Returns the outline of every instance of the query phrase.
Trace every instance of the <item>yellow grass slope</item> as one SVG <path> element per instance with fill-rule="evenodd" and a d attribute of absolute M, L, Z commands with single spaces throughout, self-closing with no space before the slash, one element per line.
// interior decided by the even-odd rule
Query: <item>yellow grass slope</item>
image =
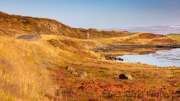
<path fill-rule="evenodd" d="M 25 100 L 34 101 L 38 100 L 40 101 L 45 100 L 43 96 L 48 91 L 49 93 L 51 85 L 51 81 L 48 75 L 49 74 L 47 71 L 46 67 L 44 67 L 42 62 L 46 60 L 41 60 L 44 59 L 50 60 L 48 59 L 52 57 L 50 56 L 57 56 L 51 50 L 47 49 L 47 47 L 42 44 L 20 40 L 18 40 L 11 38 L 1 37 L 0 44 L 0 50 L 1 48 L 0 55 L 0 81 L 1 79 L 0 88 L 0 100 L 3 101 L 12 101 L 10 100 L 16 101 L 20 100 L 25 101 Z"/>
<path fill-rule="evenodd" d="M 64 67 L 65 66 L 69 63 L 76 63 L 76 62 L 72 60 L 77 60 L 77 64 L 79 60 L 84 58 L 79 58 L 84 55 L 86 55 L 90 57 L 91 58 L 95 58 L 97 59 L 101 56 L 93 52 L 88 51 L 88 49 L 94 47 L 95 43 L 92 42 L 87 40 L 88 41 L 82 41 L 78 39 L 69 39 L 69 38 L 52 35 L 43 35 L 41 40 L 37 41 L 31 41 L 19 40 L 14 37 L 7 37 L 1 36 L 0 45 L 0 81 L 1 79 L 0 88 L 0 100 L 3 101 L 26 101 L 24 100 L 33 101 L 45 101 L 44 97 L 46 93 L 54 95 L 55 84 L 54 84 L 50 75 L 51 74 L 51 70 L 55 65 Z M 69 44 L 66 42 L 70 41 L 71 40 Z M 55 45 L 58 44 L 58 47 L 53 45 Z M 74 41 L 74 44 L 70 43 Z"/>

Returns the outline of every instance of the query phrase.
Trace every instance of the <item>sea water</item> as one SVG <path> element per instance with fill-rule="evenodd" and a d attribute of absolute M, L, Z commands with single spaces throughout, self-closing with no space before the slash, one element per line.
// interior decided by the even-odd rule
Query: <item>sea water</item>
<path fill-rule="evenodd" d="M 122 58 L 124 61 L 125 62 L 131 62 L 135 63 L 137 62 L 149 64 L 154 65 L 161 67 L 165 67 L 172 66 L 180 67 L 180 48 L 176 48 L 178 49 L 164 50 L 156 51 L 155 53 L 151 53 L 143 55 L 128 55 L 118 56 L 118 58 Z"/>

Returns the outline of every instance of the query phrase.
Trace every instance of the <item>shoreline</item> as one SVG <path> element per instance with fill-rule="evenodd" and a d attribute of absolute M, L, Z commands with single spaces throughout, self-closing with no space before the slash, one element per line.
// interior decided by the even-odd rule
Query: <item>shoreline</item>
<path fill-rule="evenodd" d="M 98 52 L 103 51 L 104 52 L 108 52 L 114 49 L 123 49 L 138 48 L 180 48 L 180 44 L 174 44 L 160 45 L 151 45 L 145 44 L 147 45 L 119 45 L 113 46 L 115 45 L 111 45 L 104 47 L 97 47 L 93 49 L 94 52 Z"/>

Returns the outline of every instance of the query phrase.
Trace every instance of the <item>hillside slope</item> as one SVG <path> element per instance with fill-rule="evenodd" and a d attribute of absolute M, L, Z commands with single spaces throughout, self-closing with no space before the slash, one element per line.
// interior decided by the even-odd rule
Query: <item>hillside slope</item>
<path fill-rule="evenodd" d="M 89 61 L 92 59 L 96 59 L 100 58 L 100 55 L 93 52 L 87 49 L 94 47 L 95 43 L 91 41 L 82 40 L 65 37 L 61 36 L 53 35 L 41 35 L 41 39 L 37 41 L 28 41 L 11 37 L 4 36 L 0 36 L 0 65 L 0 100 L 3 101 L 46 101 L 48 97 L 44 96 L 49 95 L 55 96 L 56 91 L 60 86 L 57 82 L 58 75 L 66 73 L 65 77 L 66 76 L 72 75 L 65 70 L 65 66 L 77 66 L 84 61 Z M 58 73 L 59 69 L 61 70 L 61 74 Z"/>
<path fill-rule="evenodd" d="M 155 97 L 149 97 L 149 99 L 158 100 L 163 98 L 158 96 L 160 90 L 162 94 L 166 94 L 166 91 L 171 92 L 167 94 L 177 100 L 178 100 L 179 89 L 180 89 L 178 85 L 179 81 L 179 70 L 175 67 L 164 69 L 149 65 L 145 64 L 137 63 L 119 63 L 112 61 L 105 60 L 101 55 L 90 50 L 88 50 L 96 46 L 99 42 L 95 40 L 79 39 L 71 38 L 62 36 L 52 35 L 41 35 L 41 39 L 37 41 L 28 41 L 20 39 L 16 39 L 12 37 L 0 36 L 0 50 L 1 48 L 0 57 L 0 100 L 5 101 L 50 101 L 54 99 L 55 101 L 64 100 L 62 101 L 77 100 L 101 100 L 105 101 L 114 100 L 118 100 L 120 96 L 122 100 L 139 99 L 147 99 L 146 93 L 153 95 Z M 123 73 L 125 72 L 132 74 L 134 79 L 129 81 L 130 80 L 118 80 L 119 74 Z M 140 92 L 138 98 L 136 94 L 131 98 L 125 95 L 120 95 L 120 94 L 125 94 L 130 91 Z M 83 71 L 85 71 L 89 74 L 87 78 L 81 78 L 77 76 Z M 65 70 L 67 66 L 73 67 L 77 73 L 77 75 L 71 73 L 71 71 Z M 164 85 L 165 89 L 160 85 Z M 165 98 L 163 99 L 172 99 L 172 98 Z M 169 95 L 172 93 L 174 95 Z"/>
<path fill-rule="evenodd" d="M 0 13 L 0 34 L 4 35 L 8 35 L 13 36 L 20 34 L 39 34 L 37 35 L 46 34 L 61 35 L 70 37 L 79 38 L 87 38 L 112 37 L 123 36 L 129 34 L 129 32 L 125 32 L 107 31 L 99 31 L 95 29 L 91 28 L 90 29 L 76 28 L 72 28 L 59 22 L 55 20 L 44 18 L 36 18 L 25 16 L 15 15 L 11 15 L 1 12 Z"/>
<path fill-rule="evenodd" d="M 164 100 L 179 100 L 180 90 L 180 69 L 174 66 L 167 68 L 159 68 L 156 66 L 139 63 L 128 63 L 106 60 L 103 54 L 95 52 L 92 50 L 97 47 L 104 47 L 110 45 L 142 44 L 175 44 L 180 42 L 178 35 L 171 35 L 167 36 L 163 35 L 157 35 L 150 33 L 134 33 L 110 31 L 100 31 L 93 29 L 72 28 L 54 20 L 42 18 L 25 17 L 16 15 L 10 15 L 1 12 L 0 15 L 0 101 L 73 101 L 96 101 L 140 100 L 151 100 L 155 101 Z M 132 75 L 133 79 L 131 80 L 120 80 L 118 75 L 122 73 L 128 73 Z M 29 40 L 26 36 L 23 40 L 22 34 L 29 34 L 34 36 L 38 35 L 38 38 L 34 40 Z M 87 73 L 87 77 L 82 78 L 78 75 L 84 71 Z M 75 72 L 67 70 L 67 67 L 72 67 Z M 109 52 L 108 54 L 113 54 L 113 52 Z M 132 50 L 130 50 L 131 54 Z"/>

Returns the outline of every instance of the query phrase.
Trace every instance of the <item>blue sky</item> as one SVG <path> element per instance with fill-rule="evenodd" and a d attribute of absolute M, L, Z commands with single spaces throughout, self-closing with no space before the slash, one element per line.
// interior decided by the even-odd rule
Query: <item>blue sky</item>
<path fill-rule="evenodd" d="M 180 0 L 0 0 L 0 11 L 5 12 L 11 14 L 15 14 L 27 16 L 40 17 L 54 19 L 72 27 L 80 28 L 91 28 L 104 29 L 108 28 L 131 27 L 144 27 L 162 25 L 168 25 L 166 26 L 175 25 L 180 25 Z"/>

